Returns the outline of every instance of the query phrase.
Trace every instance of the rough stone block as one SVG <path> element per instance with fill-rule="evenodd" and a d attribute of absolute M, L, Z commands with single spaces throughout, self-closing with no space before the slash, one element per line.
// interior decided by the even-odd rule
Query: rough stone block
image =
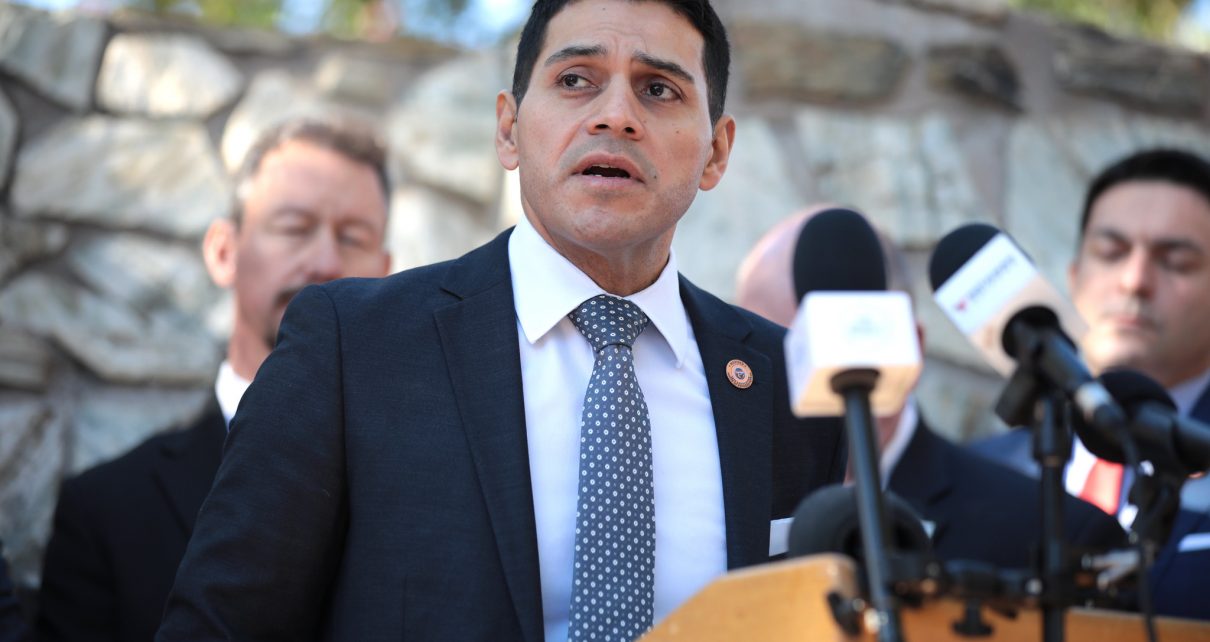
<path fill-rule="evenodd" d="M 221 153 L 224 166 L 230 171 L 237 170 L 248 150 L 262 133 L 272 127 L 293 118 L 305 117 L 318 118 L 345 114 L 349 112 L 337 103 L 321 96 L 307 83 L 301 81 L 278 69 L 262 71 L 254 77 L 245 94 L 228 118 L 221 141 Z"/>
<path fill-rule="evenodd" d="M 712 191 L 700 192 L 678 226 L 674 241 L 679 270 L 696 284 L 725 299 L 734 298 L 736 271 L 742 259 L 759 237 L 777 222 L 803 207 L 806 203 L 785 171 L 784 153 L 777 141 L 777 133 L 765 121 L 748 117 L 737 129 L 737 141 L 722 181 Z"/>
<path fill-rule="evenodd" d="M 791 24 L 741 22 L 730 28 L 738 70 L 747 97 L 752 100 L 781 99 L 840 104 L 869 103 L 886 99 L 895 92 L 909 63 L 907 52 L 893 41 L 869 36 L 815 31 Z"/>
<path fill-rule="evenodd" d="M 4 92 L 0 90 L 0 183 L 9 175 L 13 159 L 13 155 L 17 142 L 20 130 L 20 125 L 17 113 L 8 97 Z"/>
<path fill-rule="evenodd" d="M 92 238 L 75 246 L 68 257 L 68 263 L 79 278 L 105 297 L 144 312 L 160 308 L 169 308 L 197 315 L 203 315 L 219 297 L 218 289 L 211 281 L 197 249 L 171 244 L 134 234 L 119 234 Z"/>
<path fill-rule="evenodd" d="M 40 573 L 42 552 L 49 535 L 63 461 L 63 422 L 40 400 L 33 400 L 23 396 L 0 395 L 0 538 L 4 541 L 6 557 L 10 560 L 12 579 L 20 586 L 36 586 Z"/>
<path fill-rule="evenodd" d="M 130 33 L 115 35 L 106 48 L 98 78 L 97 97 L 102 108 L 118 113 L 173 118 L 179 117 L 205 118 L 235 99 L 242 85 L 242 75 L 234 66 L 199 37 L 185 34 L 141 34 Z"/>
<path fill-rule="evenodd" d="M 1159 110 L 1190 115 L 1201 114 L 1210 96 L 1210 85 L 1206 58 L 1195 54 L 1137 42 L 1122 41 L 1090 28 L 1066 30 L 1059 35 L 1053 62 L 1055 75 L 1060 84 L 1075 92 L 1105 95 Z"/>
<path fill-rule="evenodd" d="M 928 52 L 928 76 L 930 84 L 942 90 L 953 91 L 973 98 L 987 100 L 1014 110 L 1020 110 L 1019 82 L 1015 67 L 999 47 L 992 45 L 951 45 L 930 48 Z"/>
<path fill-rule="evenodd" d="M 0 387 L 37 392 L 45 391 L 50 382 L 53 353 L 52 348 L 40 338 L 24 332 L 5 327 L 0 327 Z"/>
<path fill-rule="evenodd" d="M 52 223 L 37 223 L 19 220 L 7 219 L 0 212 L 0 282 L 31 261 L 58 253 L 66 246 L 69 236 L 66 226 Z"/>
<path fill-rule="evenodd" d="M 346 100 L 380 108 L 395 98 L 392 84 L 389 80 L 396 72 L 385 62 L 340 51 L 327 54 L 320 62 L 315 72 L 314 85 L 319 92 L 338 100 Z"/>
<path fill-rule="evenodd" d="M 92 116 L 68 120 L 21 150 L 11 196 L 16 215 L 24 217 L 42 217 L 95 224 L 107 227 L 150 230 L 182 238 L 199 238 L 212 220 L 227 213 L 231 205 L 231 188 L 214 154 L 207 132 L 200 124 L 180 122 L 153 122 Z"/>
<path fill-rule="evenodd" d="M 90 370 L 106 381 L 131 384 L 154 383 L 179 386 L 202 385 L 213 380 L 220 358 L 219 347 L 208 340 L 209 336 L 196 320 L 178 313 L 157 311 L 147 315 L 140 315 L 128 308 L 53 276 L 32 272 L 21 275 L 0 293 L 0 322 L 42 336 L 48 336 Z"/>
<path fill-rule="evenodd" d="M 206 403 L 214 398 L 214 388 L 210 387 L 183 390 L 145 387 L 129 388 L 114 386 L 91 386 L 80 392 L 74 409 L 72 425 L 73 433 L 72 450 L 68 455 L 68 470 L 74 474 L 122 455 L 154 434 L 184 427 L 199 415 Z"/>
<path fill-rule="evenodd" d="M 0 8 L 0 69 L 16 76 L 43 95 L 75 111 L 84 111 L 91 105 L 93 85 L 107 29 L 102 21 L 75 13 L 60 13 L 52 14 L 10 3 L 1 3 Z"/>
<path fill-rule="evenodd" d="M 399 159 L 410 178 L 445 189 L 483 204 L 490 204 L 495 200 L 502 170 L 494 153 L 495 119 L 495 96 L 507 81 L 498 56 L 484 53 L 465 57 L 437 67 L 417 80 L 409 93 L 391 114 L 389 120 L 389 137 L 392 154 Z"/>
<path fill-rule="evenodd" d="M 392 197 L 391 209 L 393 213 L 388 234 L 388 243 L 392 256 L 392 272 L 455 258 L 493 238 L 500 231 L 481 213 L 482 209 L 459 199 L 454 199 L 428 188 L 410 185 L 397 188 Z"/>

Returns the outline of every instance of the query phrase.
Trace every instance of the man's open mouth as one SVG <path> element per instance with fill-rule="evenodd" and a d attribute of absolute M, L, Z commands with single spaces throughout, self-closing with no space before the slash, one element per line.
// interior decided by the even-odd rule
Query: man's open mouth
<path fill-rule="evenodd" d="M 630 173 L 623 169 L 614 167 L 607 165 L 592 165 L 581 172 L 582 175 L 591 176 L 598 176 L 610 178 L 620 178 L 627 179 L 631 178 Z"/>

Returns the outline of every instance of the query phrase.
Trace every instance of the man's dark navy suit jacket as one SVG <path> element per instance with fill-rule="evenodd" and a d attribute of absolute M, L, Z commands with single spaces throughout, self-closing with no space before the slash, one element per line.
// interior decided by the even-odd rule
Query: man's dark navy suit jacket
<path fill-rule="evenodd" d="M 544 638 L 539 569 L 527 450 L 517 328 L 507 253 L 508 232 L 460 259 L 375 280 L 346 280 L 304 289 L 287 308 L 277 346 L 242 399 L 213 488 L 203 506 L 173 589 L 158 639 L 521 640 L 536 642 Z M 705 365 L 720 449 L 729 568 L 751 565 L 768 560 L 770 520 L 789 516 L 803 495 L 843 476 L 845 452 L 840 421 L 802 422 L 790 415 L 782 342 L 784 331 L 768 321 L 724 303 L 681 278 L 681 293 Z M 731 359 L 743 359 L 753 371 L 753 386 L 742 390 L 728 383 L 724 368 Z M 566 382 L 553 380 L 528 384 L 562 386 Z"/>

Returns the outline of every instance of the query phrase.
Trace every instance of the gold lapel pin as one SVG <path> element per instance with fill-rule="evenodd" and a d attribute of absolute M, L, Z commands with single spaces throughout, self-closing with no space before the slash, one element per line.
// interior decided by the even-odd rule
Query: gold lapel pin
<path fill-rule="evenodd" d="M 737 359 L 733 359 L 726 364 L 726 374 L 729 381 L 732 385 L 739 389 L 747 389 L 752 385 L 753 377 L 752 371 L 748 364 L 741 360 Z"/>

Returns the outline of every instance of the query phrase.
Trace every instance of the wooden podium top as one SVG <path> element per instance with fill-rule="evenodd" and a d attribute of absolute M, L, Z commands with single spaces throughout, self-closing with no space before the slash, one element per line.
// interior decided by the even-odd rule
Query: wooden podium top
<path fill-rule="evenodd" d="M 819 555 L 740 570 L 723 576 L 699 592 L 642 638 L 640 642 L 798 642 L 872 642 L 877 637 L 866 630 L 855 636 L 848 635 L 836 624 L 826 598 L 831 591 L 850 598 L 858 594 L 853 561 L 841 555 Z M 994 631 L 988 636 L 975 638 L 958 635 L 951 626 L 963 616 L 963 604 L 953 599 L 929 602 L 922 608 L 901 610 L 901 620 L 906 642 L 985 641 L 1036 642 L 1041 639 L 1041 613 L 1024 609 L 1011 619 L 984 608 L 983 619 Z M 1097 610 L 1071 609 L 1066 616 L 1066 639 L 1075 642 L 1130 642 L 1147 640 L 1144 625 L 1140 615 Z M 1158 642 L 1210 642 L 1210 623 L 1170 618 L 1155 618 Z"/>

